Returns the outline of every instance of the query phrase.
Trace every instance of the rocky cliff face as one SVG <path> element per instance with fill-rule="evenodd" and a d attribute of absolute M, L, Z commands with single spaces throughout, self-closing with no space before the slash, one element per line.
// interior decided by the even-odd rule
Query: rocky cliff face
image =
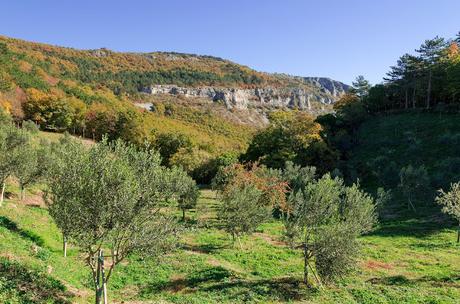
<path fill-rule="evenodd" d="M 347 85 L 341 82 L 333 80 L 329 78 L 323 77 L 301 77 L 302 80 L 306 83 L 313 85 L 317 87 L 323 92 L 332 96 L 338 98 L 342 95 L 349 90 L 350 86 Z"/>
<path fill-rule="evenodd" d="M 148 94 L 155 95 L 165 94 L 188 97 L 204 98 L 214 102 L 223 102 L 228 109 L 238 109 L 242 110 L 250 108 L 265 109 L 290 108 L 295 108 L 306 111 L 313 111 L 313 104 L 318 103 L 323 105 L 334 103 L 349 87 L 337 81 L 331 80 L 327 78 L 302 78 L 305 86 L 300 85 L 295 87 L 277 88 L 264 87 L 252 89 L 229 88 L 217 87 L 207 87 L 191 88 L 181 87 L 174 85 L 154 85 L 144 88 L 143 92 Z"/>

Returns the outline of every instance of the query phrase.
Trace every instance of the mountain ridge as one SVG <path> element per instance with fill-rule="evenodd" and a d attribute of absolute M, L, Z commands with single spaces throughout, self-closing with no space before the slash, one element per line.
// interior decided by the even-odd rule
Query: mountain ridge
<path fill-rule="evenodd" d="M 267 99 L 278 100 L 267 105 L 273 104 L 275 109 L 284 108 L 295 108 L 311 112 L 312 107 L 310 103 L 317 103 L 321 105 L 327 105 L 333 103 L 346 91 L 347 85 L 329 78 L 313 77 L 289 76 L 285 74 L 274 74 L 258 71 L 223 58 L 209 55 L 190 54 L 175 52 L 118 52 L 104 48 L 85 50 L 67 47 L 63 47 L 0 36 L 0 42 L 7 48 L 23 57 L 16 63 L 32 67 L 21 68 L 28 73 L 38 73 L 36 83 L 43 82 L 42 89 L 48 89 L 60 85 L 62 91 L 70 91 L 62 88 L 66 80 L 71 80 L 98 89 L 104 86 L 118 96 L 125 95 L 129 99 L 137 102 L 145 98 L 144 93 L 151 87 L 157 85 L 170 85 L 179 88 L 201 88 L 205 87 L 222 88 L 238 90 L 268 90 L 274 92 L 274 96 Z M 250 104 L 257 94 L 253 94 L 246 91 L 243 95 L 244 101 L 232 96 L 234 107 L 243 108 L 243 104 Z M 17 82 L 14 74 L 6 72 L 12 81 Z M 30 85 L 15 84 L 24 89 Z M 297 89 L 295 93 L 286 93 L 293 88 Z M 230 102 L 226 102 L 230 110 Z M 213 100 L 219 100 L 214 95 Z M 285 94 L 292 95 L 286 98 Z"/>

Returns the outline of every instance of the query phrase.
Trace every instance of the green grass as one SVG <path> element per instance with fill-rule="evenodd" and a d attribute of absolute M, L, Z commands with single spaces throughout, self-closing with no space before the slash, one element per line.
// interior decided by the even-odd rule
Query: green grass
<path fill-rule="evenodd" d="M 406 220 L 386 222 L 369 235 L 362 237 L 363 255 L 354 274 L 341 280 L 334 285 L 319 289 L 308 290 L 300 283 L 302 274 L 302 258 L 299 252 L 287 248 L 281 239 L 282 225 L 276 221 L 261 225 L 254 235 L 242 238 L 242 244 L 233 246 L 230 237 L 214 227 L 215 208 L 217 203 L 211 190 L 203 190 L 197 210 L 187 213 L 186 231 L 177 250 L 160 260 L 142 259 L 132 256 L 118 267 L 109 286 L 110 298 L 117 303 L 125 302 L 200 303 L 268 303 L 293 302 L 330 303 L 457 303 L 460 296 L 460 246 L 455 243 L 456 231 L 432 222 L 420 220 Z M 10 268 L 30 269 L 33 279 L 15 278 L 15 282 L 27 280 L 43 284 L 50 290 L 35 301 L 18 301 L 19 282 L 6 287 L 0 279 L 0 298 L 6 303 L 57 303 L 64 298 L 76 303 L 87 303 L 93 301 L 89 272 L 75 248 L 71 247 L 67 258 L 62 258 L 60 233 L 52 222 L 44 208 L 28 206 L 15 200 L 8 200 L 0 210 L 0 263 L 7 263 Z M 34 284 L 26 284 L 29 294 L 35 293 Z M 10 270 L 2 270 L 8 273 L 20 273 Z"/>

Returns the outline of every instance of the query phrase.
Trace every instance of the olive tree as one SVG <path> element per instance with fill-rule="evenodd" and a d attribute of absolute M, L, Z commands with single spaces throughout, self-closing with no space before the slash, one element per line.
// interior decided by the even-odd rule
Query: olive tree
<path fill-rule="evenodd" d="M 18 179 L 20 190 L 20 200 L 25 200 L 25 189 L 32 184 L 36 183 L 45 178 L 51 166 L 51 150 L 48 142 L 42 140 L 38 146 L 36 146 L 32 143 L 30 141 L 26 143 L 19 149 L 18 148 L 15 154 L 15 165 L 13 169 L 13 175 Z"/>
<path fill-rule="evenodd" d="M 457 243 L 460 242 L 460 182 L 451 184 L 451 189 L 447 192 L 444 192 L 442 189 L 438 191 L 438 196 L 434 199 L 438 204 L 442 206 L 442 211 L 445 213 L 450 215 L 456 219 L 459 225 L 458 230 L 457 239 Z"/>
<path fill-rule="evenodd" d="M 60 183 L 60 180 L 65 180 L 74 181 L 80 178 L 79 164 L 83 163 L 85 159 L 78 159 L 84 157 L 87 152 L 82 144 L 73 139 L 66 133 L 57 143 L 53 143 L 51 147 L 52 152 L 51 154 L 52 158 L 49 176 L 49 183 L 54 194 L 52 202 L 49 191 L 45 191 L 45 200 L 48 204 L 53 203 L 53 207 L 48 209 L 57 225 L 60 229 L 62 233 L 63 247 L 63 256 L 67 257 L 67 240 L 70 233 L 73 228 L 73 216 L 71 206 L 73 202 L 70 198 L 71 195 L 76 195 L 76 189 L 70 188 L 68 184 L 64 183 Z M 69 195 L 66 194 L 68 191 Z"/>
<path fill-rule="evenodd" d="M 424 166 L 416 167 L 411 166 L 413 165 L 409 165 L 402 168 L 399 175 L 400 177 L 400 182 L 399 186 L 401 189 L 403 194 L 407 200 L 408 208 L 412 208 L 415 213 L 416 210 L 414 203 L 419 199 L 419 197 L 426 193 L 428 187 L 430 182 L 428 172 Z"/>
<path fill-rule="evenodd" d="M 4 198 L 5 189 L 6 183 L 7 178 L 12 175 L 17 164 L 17 154 L 24 145 L 28 142 L 29 138 L 28 134 L 22 130 L 18 129 L 12 124 L 7 123 L 0 126 L 0 194 L 0 206 L 2 205 Z"/>
<path fill-rule="evenodd" d="M 326 282 L 342 276 L 349 272 L 355 264 L 359 249 L 358 236 L 370 230 L 376 221 L 375 208 L 373 200 L 370 196 L 360 190 L 356 183 L 350 187 L 345 186 L 339 177 L 333 178 L 328 174 L 317 180 L 312 180 L 310 175 L 304 175 L 305 183 L 296 178 L 297 184 L 291 187 L 291 191 L 288 195 L 286 206 L 283 208 L 286 233 L 292 246 L 302 250 L 304 259 L 304 282 L 307 286 L 310 270 L 319 284 L 322 281 Z"/>
<path fill-rule="evenodd" d="M 270 217 L 271 213 L 271 209 L 266 205 L 261 203 L 262 192 L 253 185 L 248 185 L 241 187 L 232 187 L 222 194 L 220 206 L 217 214 L 219 222 L 225 231 L 231 235 L 233 241 L 238 240 L 241 235 L 251 233 L 262 223 Z"/>
<path fill-rule="evenodd" d="M 270 217 L 274 206 L 282 205 L 285 198 L 286 184 L 264 167 L 253 165 L 249 169 L 239 164 L 235 164 L 220 170 L 213 182 L 221 202 L 217 214 L 219 223 L 222 228 L 231 235 L 233 241 L 238 240 L 241 235 L 251 233 L 262 223 Z"/>
<path fill-rule="evenodd" d="M 196 207 L 199 195 L 199 190 L 197 186 L 195 181 L 184 171 L 180 168 L 174 167 L 171 171 L 175 176 L 173 187 L 175 195 L 175 200 L 177 201 L 179 209 L 182 211 L 182 220 L 185 221 L 185 212 Z"/>
<path fill-rule="evenodd" d="M 66 229 L 66 236 L 84 252 L 86 262 L 91 270 L 96 296 L 96 303 L 100 303 L 103 294 L 106 299 L 106 287 L 116 265 L 133 253 L 145 256 L 157 256 L 169 249 L 176 243 L 177 226 L 175 219 L 164 212 L 165 205 L 175 194 L 170 185 L 174 183 L 175 172 L 160 166 L 160 156 L 152 150 L 137 148 L 119 141 L 109 145 L 105 140 L 87 149 L 79 147 L 79 155 L 64 155 L 64 160 L 53 173 L 45 196 L 51 215 L 62 230 Z M 105 258 L 109 260 L 107 268 L 105 264 Z"/>

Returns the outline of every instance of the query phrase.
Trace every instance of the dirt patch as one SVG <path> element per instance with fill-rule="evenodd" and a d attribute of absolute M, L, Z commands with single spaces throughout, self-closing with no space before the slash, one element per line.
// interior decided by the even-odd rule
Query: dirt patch
<path fill-rule="evenodd" d="M 24 204 L 24 205 L 34 207 L 38 207 L 42 208 L 46 206 L 46 205 L 43 199 L 42 194 L 40 191 L 39 193 L 32 195 L 30 195 L 26 196 L 25 200 L 21 202 Z"/>
<path fill-rule="evenodd" d="M 177 274 L 170 276 L 170 282 L 173 282 L 173 284 L 169 285 L 168 288 L 169 291 L 172 292 L 176 293 L 181 291 L 186 288 L 187 288 L 187 282 L 184 275 Z"/>
<path fill-rule="evenodd" d="M 374 270 L 379 269 L 385 269 L 389 270 L 394 268 L 393 267 L 391 264 L 383 262 L 373 260 L 369 260 L 363 263 L 365 268 Z"/>
<path fill-rule="evenodd" d="M 71 286 L 68 284 L 66 284 L 67 290 L 77 298 L 82 299 L 87 299 L 90 295 L 90 294 L 89 290 L 80 289 L 74 288 L 76 287 Z"/>
<path fill-rule="evenodd" d="M 288 245 L 284 242 L 280 240 L 276 239 L 272 236 L 264 233 L 254 233 L 253 235 L 260 238 L 264 240 L 270 244 L 276 246 L 285 246 Z"/>

